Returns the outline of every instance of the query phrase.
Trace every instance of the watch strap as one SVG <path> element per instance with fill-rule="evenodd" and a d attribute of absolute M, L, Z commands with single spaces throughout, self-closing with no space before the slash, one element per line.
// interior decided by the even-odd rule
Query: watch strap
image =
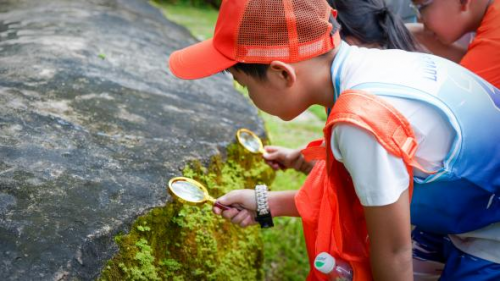
<path fill-rule="evenodd" d="M 257 207 L 255 220 L 261 225 L 261 228 L 266 228 L 274 226 L 272 217 L 268 203 L 268 190 L 266 185 L 257 185 L 255 188 L 256 203 Z"/>

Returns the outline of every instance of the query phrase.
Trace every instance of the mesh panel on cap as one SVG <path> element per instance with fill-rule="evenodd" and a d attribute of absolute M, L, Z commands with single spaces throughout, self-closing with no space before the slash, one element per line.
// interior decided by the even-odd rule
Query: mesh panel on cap
<path fill-rule="evenodd" d="M 330 25 L 328 21 L 330 10 L 326 1 L 310 0 L 305 1 L 292 1 L 297 22 L 297 34 L 298 32 L 299 43 L 305 43 L 316 40 L 328 32 Z"/>
<path fill-rule="evenodd" d="M 331 27 L 328 21 L 331 10 L 325 0 L 249 0 L 239 26 L 235 51 L 236 60 L 249 63 L 268 63 L 275 59 L 287 62 L 295 62 L 310 58 L 326 52 L 332 48 L 331 40 L 329 35 Z"/>
<path fill-rule="evenodd" d="M 237 53 L 236 57 L 245 57 L 247 52 L 247 47 L 261 47 L 253 50 L 261 49 L 262 56 L 279 56 L 288 57 L 287 51 L 280 54 L 280 45 L 282 50 L 286 50 L 288 43 L 288 32 L 282 0 L 253 0 L 249 1 L 240 24 L 237 41 Z M 268 50 L 269 54 L 265 54 L 266 47 L 274 47 L 273 50 Z M 256 53 L 250 56 L 261 56 Z"/>

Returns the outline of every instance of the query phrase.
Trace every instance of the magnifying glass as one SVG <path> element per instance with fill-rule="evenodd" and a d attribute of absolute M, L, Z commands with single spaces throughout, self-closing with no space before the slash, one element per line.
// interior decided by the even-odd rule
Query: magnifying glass
<path fill-rule="evenodd" d="M 223 210 L 228 210 L 233 208 L 217 202 L 214 198 L 209 195 L 207 189 L 200 183 L 192 179 L 183 177 L 175 177 L 170 180 L 168 184 L 168 190 L 171 195 L 178 200 L 184 203 L 192 205 L 200 205 L 204 203 L 208 202 L 217 207 Z"/>
<path fill-rule="evenodd" d="M 263 154 L 266 152 L 264 148 L 263 144 L 260 138 L 253 132 L 247 129 L 243 128 L 242 128 L 237 131 L 236 136 L 238 140 L 239 143 L 247 150 L 252 153 L 257 154 Z M 281 163 L 276 161 L 272 161 L 274 162 L 278 164 L 278 165 L 281 169 L 285 169 L 285 166 Z"/>
<path fill-rule="evenodd" d="M 263 144 L 260 138 L 253 132 L 247 129 L 243 128 L 237 131 L 236 136 L 238 140 L 239 143 L 246 149 L 250 152 L 256 154 L 264 154 L 265 152 Z"/>

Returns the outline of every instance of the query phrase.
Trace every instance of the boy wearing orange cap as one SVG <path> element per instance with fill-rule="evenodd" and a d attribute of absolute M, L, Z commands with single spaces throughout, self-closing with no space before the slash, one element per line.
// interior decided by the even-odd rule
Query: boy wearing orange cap
<path fill-rule="evenodd" d="M 493 131 L 487 126 L 500 123 L 500 91 L 458 65 L 431 55 L 404 52 L 397 50 L 377 50 L 350 46 L 340 40 L 334 12 L 324 0 L 226 0 L 222 3 L 213 38 L 173 53 L 169 61 L 172 74 L 184 79 L 198 79 L 228 70 L 237 82 L 248 88 L 249 96 L 260 109 L 286 120 L 292 120 L 314 103 L 331 109 L 324 131 L 324 140 L 311 144 L 303 153 L 309 161 L 314 158 L 317 162 L 300 191 L 268 192 L 265 186 L 231 192 L 218 199 L 222 204 L 243 206 L 244 210 L 232 209 L 223 211 L 215 207 L 213 211 L 242 226 L 260 223 L 262 227 L 272 226 L 272 218 L 278 216 L 298 216 L 302 218 L 311 270 L 307 280 L 326 280 L 326 276 L 313 268 L 312 263 L 319 253 L 326 252 L 349 263 L 354 271 L 354 280 L 409 280 L 413 278 L 410 222 L 418 227 L 414 236 L 420 247 L 414 254 L 422 260 L 438 260 L 446 263 L 441 280 L 482 280 L 499 278 L 500 241 L 494 240 L 500 236 L 500 199 L 497 195 L 500 190 L 500 130 Z"/>
<path fill-rule="evenodd" d="M 496 87 L 500 89 L 500 0 L 413 0 L 414 5 L 419 15 L 422 24 L 410 24 L 410 28 L 419 41 L 433 53 L 457 62 L 483 78 Z M 460 46 L 456 41 L 469 32 L 476 32 L 475 37 L 467 48 Z"/>

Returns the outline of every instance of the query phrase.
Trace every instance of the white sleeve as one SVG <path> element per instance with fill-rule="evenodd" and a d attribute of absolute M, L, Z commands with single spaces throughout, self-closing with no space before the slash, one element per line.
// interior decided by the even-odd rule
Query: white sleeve
<path fill-rule="evenodd" d="M 397 201 L 400 196 L 409 186 L 409 176 L 404 163 L 402 159 L 389 154 L 371 133 L 357 127 L 346 124 L 341 124 L 334 127 L 331 139 L 331 146 L 335 159 L 343 163 L 352 178 L 356 193 L 360 201 L 363 206 L 382 206 L 391 204 Z"/>

